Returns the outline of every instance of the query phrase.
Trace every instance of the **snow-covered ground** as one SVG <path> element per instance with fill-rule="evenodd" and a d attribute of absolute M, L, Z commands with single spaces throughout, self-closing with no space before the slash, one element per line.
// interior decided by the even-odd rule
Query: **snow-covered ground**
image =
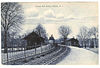
<path fill-rule="evenodd" d="M 81 48 L 70 46 L 69 47 L 71 50 L 67 56 L 61 61 L 58 63 L 56 64 L 59 65 L 80 65 L 84 64 L 89 65 L 87 64 L 92 65 L 98 64 L 98 54 L 95 52 L 93 52 L 89 50 L 82 48 Z M 19 58 L 23 58 L 24 56 L 24 51 L 18 51 L 20 52 L 15 52 L 12 54 L 13 53 L 9 53 L 9 57 L 8 55 L 9 60 L 13 60 Z M 34 55 L 35 53 L 34 54 L 34 49 L 30 50 L 27 50 L 26 52 L 26 56 Z M 2 62 L 6 62 L 7 60 L 5 56 L 7 55 L 5 53 L 1 53 L 2 57 Z M 46 51 L 50 50 L 49 49 L 49 45 L 44 46 L 42 48 L 43 48 L 43 52 Z M 37 48 L 37 54 L 41 52 L 41 48 L 40 48 L 41 47 Z M 63 46 L 62 44 L 61 46 Z"/>
<path fill-rule="evenodd" d="M 81 48 L 79 48 L 70 46 L 68 47 L 72 49 L 71 50 L 68 56 L 67 56 L 61 61 L 56 65 L 84 65 L 82 64 L 87 65 L 93 65 L 98 64 L 98 54 L 88 50 Z"/>
<path fill-rule="evenodd" d="M 98 48 L 87 48 L 85 49 L 89 50 L 98 54 L 99 51 Z"/>
<path fill-rule="evenodd" d="M 19 52 L 15 52 L 11 53 L 12 52 L 8 53 L 8 58 L 10 61 L 13 60 L 25 57 L 24 55 L 24 51 L 17 51 Z M 35 49 L 30 49 L 32 50 L 26 50 L 26 51 L 25 54 L 26 52 L 26 57 L 29 56 L 36 54 L 35 53 Z M 7 60 L 7 54 L 5 53 L 1 53 L 2 62 L 5 63 Z M 43 51 L 42 52 L 44 52 L 49 50 L 49 46 L 51 45 L 44 45 L 46 46 L 42 46 Z M 41 48 L 42 47 L 40 47 L 36 49 L 37 51 L 36 52 L 37 54 L 41 53 Z"/>

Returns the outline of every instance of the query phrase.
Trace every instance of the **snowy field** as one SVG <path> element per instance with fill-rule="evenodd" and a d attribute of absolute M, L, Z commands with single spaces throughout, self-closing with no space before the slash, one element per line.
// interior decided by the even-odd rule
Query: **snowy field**
<path fill-rule="evenodd" d="M 67 56 L 61 61 L 56 65 L 94 65 L 98 64 L 98 54 L 88 50 L 81 48 L 79 48 L 70 46 L 68 47 L 72 49 L 71 50 L 68 56 Z"/>

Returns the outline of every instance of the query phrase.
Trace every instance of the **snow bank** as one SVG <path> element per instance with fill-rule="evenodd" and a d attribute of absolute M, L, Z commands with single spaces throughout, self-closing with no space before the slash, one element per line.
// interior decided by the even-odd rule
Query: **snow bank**
<path fill-rule="evenodd" d="M 69 46 L 70 49 L 71 47 L 71 51 L 69 55 L 65 57 L 62 61 L 57 64 L 58 65 L 84 65 L 82 64 L 87 65 L 93 65 L 98 64 L 98 54 L 95 53 L 85 49 L 81 48 L 80 48 Z"/>

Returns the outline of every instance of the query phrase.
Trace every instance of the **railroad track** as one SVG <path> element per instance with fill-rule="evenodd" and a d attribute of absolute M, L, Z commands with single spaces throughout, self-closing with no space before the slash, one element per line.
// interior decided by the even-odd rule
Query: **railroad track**
<path fill-rule="evenodd" d="M 16 60 L 12 61 L 10 61 L 8 65 L 14 65 L 12 64 L 17 65 L 48 65 L 55 64 L 62 60 L 67 54 L 68 56 L 69 51 L 70 53 L 70 48 L 69 48 L 65 46 L 56 46 L 58 47 L 53 47 L 51 50 L 44 52 L 40 54 L 35 55 L 31 55 L 29 54 L 26 58 L 27 62 L 24 62 L 25 58 L 18 58 L 20 59 L 17 58 Z"/>
<path fill-rule="evenodd" d="M 67 54 L 68 56 L 69 51 L 70 53 L 70 48 L 63 46 L 59 46 L 59 48 L 58 48 L 54 51 L 52 53 L 48 54 L 43 57 L 41 57 L 35 60 L 31 60 L 30 62 L 23 64 L 26 65 L 46 65 L 55 64 L 62 60 Z M 59 59 L 61 60 L 58 60 Z"/>
<path fill-rule="evenodd" d="M 68 55 L 70 51 L 70 48 L 63 48 L 62 52 L 59 53 L 61 54 L 59 54 L 55 57 L 54 57 L 45 63 L 41 64 L 44 65 L 53 65 L 59 62 L 63 59 L 64 59 L 64 57 Z"/>
<path fill-rule="evenodd" d="M 41 55 L 41 57 L 34 60 L 31 60 L 30 62 L 23 64 L 26 65 L 40 65 L 40 64 L 45 62 L 48 61 L 48 58 L 53 56 L 58 52 L 62 50 L 62 47 L 61 49 L 58 45 L 58 47 L 56 47 L 56 49 L 51 52 L 52 53 L 46 54 L 46 55 L 42 57 Z"/>

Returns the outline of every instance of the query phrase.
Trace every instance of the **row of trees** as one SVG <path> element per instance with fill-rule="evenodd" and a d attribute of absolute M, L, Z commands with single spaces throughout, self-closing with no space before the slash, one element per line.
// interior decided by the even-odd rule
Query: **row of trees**
<path fill-rule="evenodd" d="M 87 47 L 88 44 L 90 47 L 94 47 L 95 45 L 95 48 L 98 44 L 98 40 L 97 42 L 98 38 L 98 28 L 96 27 L 86 28 L 88 27 L 84 26 L 80 28 L 80 31 L 78 35 L 77 36 L 78 39 L 81 45 L 81 46 L 86 47 Z M 94 43 L 91 43 L 92 42 Z"/>
<path fill-rule="evenodd" d="M 85 47 L 87 47 L 87 45 L 92 47 L 97 46 L 98 46 L 98 28 L 96 27 L 87 28 L 86 26 L 82 26 L 80 29 L 79 34 L 77 36 L 78 41 L 79 39 L 80 46 Z M 62 36 L 64 40 L 64 45 L 65 43 L 65 41 L 70 33 L 71 33 L 71 30 L 69 26 L 63 26 L 65 25 L 61 26 L 60 26 L 58 30 L 59 30 L 60 35 Z M 93 43 L 93 44 L 90 43 L 94 42 Z"/>

